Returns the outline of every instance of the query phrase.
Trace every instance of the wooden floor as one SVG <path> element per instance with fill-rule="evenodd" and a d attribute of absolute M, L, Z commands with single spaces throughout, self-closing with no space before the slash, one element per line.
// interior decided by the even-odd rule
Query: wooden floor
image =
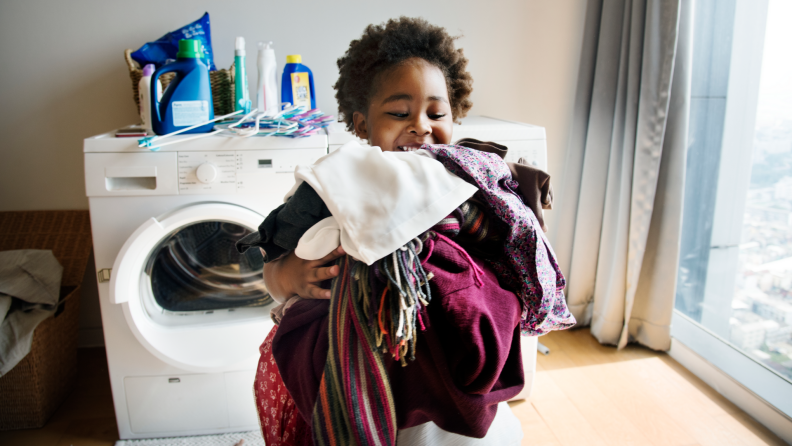
<path fill-rule="evenodd" d="M 533 394 L 529 401 L 511 403 L 512 409 L 522 422 L 525 437 L 522 444 L 531 446 L 562 445 L 578 446 L 589 445 L 607 446 L 630 445 L 676 446 L 785 445 L 782 441 L 666 355 L 635 346 L 620 351 L 598 344 L 586 329 L 549 334 L 541 341 L 552 350 L 549 356 L 539 354 Z M 0 432 L 0 445 L 61 446 L 110 446 L 118 439 L 104 349 L 79 350 L 79 384 L 43 429 Z"/>
<path fill-rule="evenodd" d="M 666 354 L 656 352 L 637 346 L 630 346 L 620 351 L 612 347 L 600 345 L 591 335 L 588 329 L 555 332 L 540 339 L 552 352 L 548 355 L 537 355 L 537 373 L 530 401 L 510 403 L 514 412 L 522 422 L 524 437 L 523 445 L 539 446 L 552 445 L 589 445 L 606 446 L 629 445 L 676 446 L 786 445 L 781 440 L 680 365 Z"/>

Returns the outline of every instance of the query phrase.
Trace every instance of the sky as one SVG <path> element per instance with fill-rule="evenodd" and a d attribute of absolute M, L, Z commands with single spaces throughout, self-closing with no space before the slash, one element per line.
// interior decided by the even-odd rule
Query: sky
<path fill-rule="evenodd" d="M 774 127 L 784 121 L 792 121 L 792 0 L 770 0 L 768 14 L 764 47 L 757 119 L 757 126 L 765 126 Z"/>

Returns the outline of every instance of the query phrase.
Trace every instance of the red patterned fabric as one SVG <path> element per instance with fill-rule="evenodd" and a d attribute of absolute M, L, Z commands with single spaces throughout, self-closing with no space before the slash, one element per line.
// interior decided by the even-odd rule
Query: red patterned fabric
<path fill-rule="evenodd" d="M 278 328 L 276 325 L 268 335 L 260 348 L 260 358 L 254 383 L 255 398 L 263 437 L 267 446 L 312 446 L 311 429 L 300 414 L 282 379 L 272 353 L 272 341 Z"/>

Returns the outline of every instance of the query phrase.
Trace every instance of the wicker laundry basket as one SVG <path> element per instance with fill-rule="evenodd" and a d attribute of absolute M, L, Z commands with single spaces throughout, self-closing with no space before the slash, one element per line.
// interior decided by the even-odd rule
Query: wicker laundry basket
<path fill-rule="evenodd" d="M 0 212 L 0 250 L 33 249 L 50 249 L 64 268 L 61 285 L 61 298 L 66 297 L 63 306 L 56 311 L 56 316 L 45 320 L 35 330 L 30 353 L 13 369 L 0 379 L 0 430 L 42 427 L 74 387 L 76 380 L 80 287 L 92 246 L 89 211 L 28 211 L 24 212 Z"/>
<path fill-rule="evenodd" d="M 221 69 L 210 72 L 210 79 L 215 116 L 225 115 L 234 111 L 234 81 L 235 69 L 233 64 L 229 70 Z M 139 82 L 142 76 L 142 69 L 137 62 L 132 59 L 131 55 L 133 51 L 130 48 L 124 51 L 125 59 L 128 67 L 133 89 L 133 95 L 139 113 L 140 107 L 138 89 Z M 160 77 L 164 91 L 175 76 L 175 73 L 166 73 Z"/>

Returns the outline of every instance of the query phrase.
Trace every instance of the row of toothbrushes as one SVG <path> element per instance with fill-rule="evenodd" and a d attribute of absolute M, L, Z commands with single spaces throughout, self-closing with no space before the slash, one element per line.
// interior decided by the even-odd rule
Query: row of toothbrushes
<path fill-rule="evenodd" d="M 180 134 L 189 133 L 192 127 L 188 127 L 166 135 L 147 137 L 138 140 L 139 147 L 149 149 L 153 151 L 159 150 L 163 146 L 190 141 L 209 136 L 223 134 L 241 137 L 264 136 L 281 136 L 295 138 L 311 136 L 317 133 L 323 128 L 328 126 L 334 119 L 333 115 L 326 116 L 318 109 L 307 110 L 305 106 L 291 107 L 288 103 L 285 109 L 274 115 L 267 113 L 260 113 L 255 109 L 246 114 L 240 119 L 232 118 L 244 112 L 242 110 L 193 126 L 198 127 L 219 121 L 212 132 L 198 134 L 189 138 L 162 142 L 162 140 Z"/>
<path fill-rule="evenodd" d="M 253 114 L 247 119 L 243 118 L 241 123 L 237 122 L 231 123 L 220 123 L 215 126 L 215 130 L 227 130 L 238 136 L 282 136 L 295 138 L 311 136 L 319 132 L 323 128 L 328 126 L 335 118 L 331 115 L 326 116 L 318 109 L 307 110 L 306 106 L 291 106 L 273 116 L 267 113 Z"/>

